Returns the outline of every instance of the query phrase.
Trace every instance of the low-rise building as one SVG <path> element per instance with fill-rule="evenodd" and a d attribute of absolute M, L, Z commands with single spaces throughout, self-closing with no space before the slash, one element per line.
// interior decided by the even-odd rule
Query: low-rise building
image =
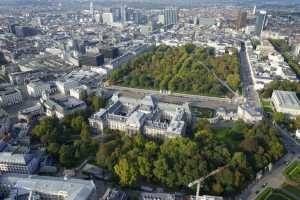
<path fill-rule="evenodd" d="M 65 95 L 70 95 L 70 90 L 78 87 L 83 85 L 91 90 L 96 89 L 99 83 L 103 78 L 104 77 L 95 72 L 90 70 L 80 70 L 78 71 L 72 71 L 72 72 L 65 75 L 61 78 L 55 82 L 56 86 L 57 86 L 57 90 L 61 93 Z"/>
<path fill-rule="evenodd" d="M 147 96 L 142 99 L 137 99 L 125 97 L 119 97 L 116 93 L 111 99 L 111 105 L 106 109 L 101 109 L 90 118 L 89 117 L 89 122 L 92 127 L 101 132 L 106 128 L 123 131 L 129 134 L 133 134 L 142 133 L 149 136 L 158 137 L 167 137 L 171 138 L 185 135 L 188 119 L 192 119 L 186 115 L 188 115 L 185 105 L 168 104 L 170 103 L 159 102 L 151 96 Z"/>
<path fill-rule="evenodd" d="M 125 192 L 112 188 L 108 188 L 105 193 L 101 198 L 100 200 L 127 200 L 127 196 Z"/>
<path fill-rule="evenodd" d="M 0 170 L 1 174 L 10 173 L 28 174 L 32 174 L 33 173 L 38 169 L 39 165 L 39 159 L 34 157 L 34 155 L 29 153 L 23 153 L 25 154 L 10 152 L 0 152 Z"/>
<path fill-rule="evenodd" d="M 296 140 L 297 138 L 299 141 L 300 137 L 300 130 L 298 128 L 295 133 Z"/>
<path fill-rule="evenodd" d="M 223 197 L 218 196 L 204 195 L 202 196 L 201 196 L 196 199 L 196 197 L 194 196 L 191 197 L 190 200 L 223 200 Z"/>
<path fill-rule="evenodd" d="M 24 109 L 18 112 L 18 118 L 19 120 L 23 120 L 27 122 L 28 123 L 35 117 L 37 117 L 43 114 L 44 112 L 43 113 L 43 108 L 41 104 L 39 103 L 37 103 L 37 105 L 30 107 Z"/>
<path fill-rule="evenodd" d="M 1 193 L 4 194 L 3 197 L 11 200 L 18 199 L 50 199 L 73 200 L 96 200 L 97 198 L 95 185 L 93 181 L 76 179 L 71 178 L 43 176 L 39 176 L 33 175 L 30 176 L 22 174 L 14 174 L 8 175 L 1 175 L 0 179 Z"/>
<path fill-rule="evenodd" d="M 49 116 L 55 116 L 59 118 L 63 118 L 68 115 L 72 114 L 78 111 L 85 110 L 87 106 L 85 102 L 83 101 L 70 96 L 60 97 L 49 97 L 46 95 L 41 98 L 41 102 L 44 106 L 46 111 L 46 115 Z"/>
<path fill-rule="evenodd" d="M 255 123 L 262 120 L 263 118 L 262 113 L 254 108 L 250 105 L 247 103 L 241 105 L 240 106 L 239 104 L 237 114 L 238 118 L 244 120 L 246 122 L 251 123 Z"/>
<path fill-rule="evenodd" d="M 142 192 L 141 194 L 140 192 L 139 200 L 155 200 L 159 199 L 160 200 L 175 200 L 175 196 L 174 194 L 164 193 L 156 193 Z"/>
<path fill-rule="evenodd" d="M 59 80 L 55 82 L 56 86 L 57 86 L 57 90 L 64 95 L 68 95 L 71 88 L 74 88 L 79 86 L 79 82 L 75 80 Z"/>
<path fill-rule="evenodd" d="M 0 108 L 0 136 L 2 136 L 9 131 L 10 125 L 10 120 L 7 112 Z"/>
<path fill-rule="evenodd" d="M 70 96 L 75 97 L 77 99 L 83 99 L 85 97 L 89 96 L 91 93 L 90 89 L 86 86 L 85 85 L 81 85 L 81 86 L 74 88 L 72 88 L 68 91 L 70 92 Z"/>
<path fill-rule="evenodd" d="M 23 100 L 21 91 L 19 89 L 13 88 L 1 88 L 0 91 L 0 105 L 3 106 L 8 106 L 20 103 Z"/>
<path fill-rule="evenodd" d="M 300 102 L 295 92 L 287 91 L 274 90 L 271 97 L 273 105 L 276 111 L 279 112 L 287 114 L 293 117 L 300 115 Z"/>
<path fill-rule="evenodd" d="M 27 91 L 29 95 L 36 98 L 37 97 L 41 97 L 43 93 L 53 94 L 56 90 L 56 86 L 53 84 L 41 81 L 33 81 L 28 84 L 27 85 Z"/>

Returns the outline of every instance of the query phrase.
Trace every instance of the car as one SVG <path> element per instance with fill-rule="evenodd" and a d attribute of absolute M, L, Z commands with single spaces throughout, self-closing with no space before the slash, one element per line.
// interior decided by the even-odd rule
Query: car
<path fill-rule="evenodd" d="M 290 162 L 291 161 L 285 161 L 285 163 L 287 166 Z"/>
<path fill-rule="evenodd" d="M 264 183 L 262 186 L 263 188 L 267 186 L 268 183 Z"/>
<path fill-rule="evenodd" d="M 256 193 L 257 194 L 261 191 L 258 190 L 254 192 Z"/>

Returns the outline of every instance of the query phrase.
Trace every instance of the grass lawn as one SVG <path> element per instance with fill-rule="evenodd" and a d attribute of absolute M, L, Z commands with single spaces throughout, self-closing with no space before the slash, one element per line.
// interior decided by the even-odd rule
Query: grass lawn
<path fill-rule="evenodd" d="M 300 185 L 293 185 L 288 183 L 284 183 L 282 186 L 282 188 L 299 197 L 300 200 Z"/>
<path fill-rule="evenodd" d="M 265 189 L 257 196 L 258 197 L 254 200 L 265 200 L 269 198 L 269 196 L 273 193 L 273 189 L 269 187 Z"/>
<path fill-rule="evenodd" d="M 261 99 L 261 101 L 263 108 L 265 112 L 271 112 L 272 113 L 273 112 L 272 107 L 272 102 L 269 100 L 265 99 Z"/>
<path fill-rule="evenodd" d="M 294 198 L 289 197 L 282 193 L 275 192 L 272 194 L 266 199 L 264 200 L 294 200 Z"/>
<path fill-rule="evenodd" d="M 255 200 L 298 200 L 289 195 L 278 189 L 266 188 L 265 190 L 261 192 Z"/>
<path fill-rule="evenodd" d="M 290 163 L 284 171 L 284 175 L 289 179 L 292 181 L 297 182 L 295 183 L 300 183 L 300 163 L 296 161 L 295 161 L 291 163 Z"/>
<path fill-rule="evenodd" d="M 191 107 L 191 109 L 192 115 L 198 118 L 212 118 L 214 117 L 216 112 L 215 111 L 215 110 L 210 108 L 196 107 L 195 106 Z"/>

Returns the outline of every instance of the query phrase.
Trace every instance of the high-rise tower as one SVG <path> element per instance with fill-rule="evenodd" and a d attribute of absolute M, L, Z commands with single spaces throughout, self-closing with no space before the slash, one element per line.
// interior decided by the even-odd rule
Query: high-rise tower
<path fill-rule="evenodd" d="M 239 9 L 237 16 L 236 27 L 238 31 L 240 29 L 246 27 L 247 23 L 247 12 L 240 10 Z"/>
<path fill-rule="evenodd" d="M 168 26 L 169 25 L 173 25 L 178 23 L 178 9 L 173 7 L 168 7 L 170 8 L 165 8 L 163 12 L 164 18 L 164 25 Z"/>
<path fill-rule="evenodd" d="M 258 16 L 257 14 L 256 21 L 255 32 L 258 37 L 260 37 L 262 32 L 264 29 L 266 24 L 267 18 L 267 12 L 265 10 L 261 10 L 260 12 L 259 10 Z"/>

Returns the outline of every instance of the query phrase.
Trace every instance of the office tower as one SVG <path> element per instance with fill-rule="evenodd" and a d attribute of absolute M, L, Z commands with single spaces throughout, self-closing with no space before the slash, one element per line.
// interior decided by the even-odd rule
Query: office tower
<path fill-rule="evenodd" d="M 87 55 L 83 55 L 79 57 L 79 62 L 80 66 L 84 65 L 89 66 L 100 66 L 104 64 L 104 55 L 103 55 L 99 53 L 97 54 L 91 53 Z"/>
<path fill-rule="evenodd" d="M 117 58 L 120 54 L 119 49 L 115 47 L 110 47 L 106 48 L 100 48 L 99 51 L 104 57 L 105 58 L 113 59 Z"/>
<path fill-rule="evenodd" d="M 253 9 L 252 14 L 255 15 L 256 13 L 256 4 Z"/>
<path fill-rule="evenodd" d="M 112 25 L 114 22 L 114 20 L 113 13 L 103 13 L 102 15 L 103 23 L 108 25 Z"/>
<path fill-rule="evenodd" d="M 255 32 L 258 37 L 260 37 L 263 30 L 264 30 L 266 23 L 267 19 L 267 15 L 266 11 L 262 10 L 258 13 L 258 14 L 256 18 L 256 23 Z"/>
<path fill-rule="evenodd" d="M 142 24 L 143 22 L 143 16 L 141 12 L 137 11 L 134 11 L 136 12 L 133 12 L 133 21 L 137 24 Z"/>
<path fill-rule="evenodd" d="M 18 37 L 24 37 L 33 36 L 37 35 L 41 33 L 40 30 L 37 29 L 32 27 L 22 26 L 15 26 L 15 35 Z"/>
<path fill-rule="evenodd" d="M 121 22 L 124 23 L 125 23 L 127 19 L 126 18 L 126 14 L 127 16 L 126 11 L 127 9 L 125 4 L 123 3 L 125 2 L 122 2 L 121 9 Z"/>
<path fill-rule="evenodd" d="M 20 25 L 17 24 L 13 24 L 9 25 L 9 32 L 11 33 L 16 34 L 16 27 Z"/>
<path fill-rule="evenodd" d="M 93 17 L 94 13 L 93 2 L 91 0 L 90 5 L 90 15 L 92 15 Z"/>
<path fill-rule="evenodd" d="M 247 23 L 247 12 L 239 10 L 237 16 L 237 22 L 236 27 L 238 30 L 242 28 L 246 27 Z"/>
<path fill-rule="evenodd" d="M 110 12 L 114 14 L 113 15 L 114 21 L 121 21 L 121 8 L 112 8 L 111 7 Z"/>
<path fill-rule="evenodd" d="M 164 25 L 168 26 L 169 25 L 173 25 L 178 23 L 178 10 L 177 8 L 169 7 L 170 8 L 165 8 L 163 12 L 164 18 Z"/>
<path fill-rule="evenodd" d="M 164 24 L 164 15 L 158 15 L 158 24 Z"/>
<path fill-rule="evenodd" d="M 199 25 L 200 21 L 198 16 L 195 16 L 193 19 L 193 24 L 195 25 Z"/>

